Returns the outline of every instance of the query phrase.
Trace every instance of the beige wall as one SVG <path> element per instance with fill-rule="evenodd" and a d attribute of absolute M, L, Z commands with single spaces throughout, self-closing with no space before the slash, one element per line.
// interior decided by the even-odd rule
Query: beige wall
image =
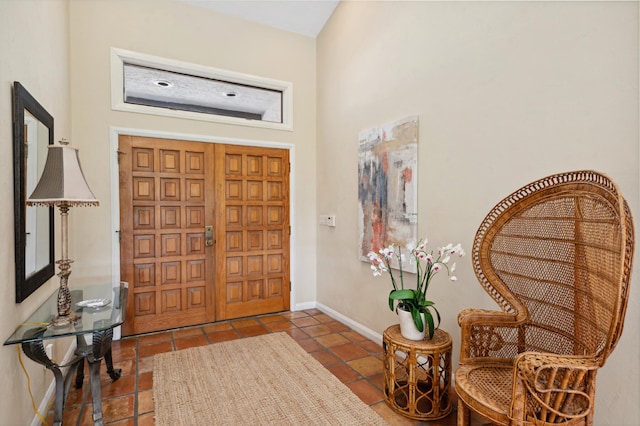
<path fill-rule="evenodd" d="M 386 306 L 390 284 L 387 278 L 373 278 L 367 264 L 358 261 L 357 136 L 361 130 L 412 115 L 419 115 L 419 233 L 437 246 L 459 241 L 468 250 L 478 225 L 494 204 L 523 184 L 555 172 L 591 168 L 607 173 L 618 183 L 635 213 L 639 216 L 638 59 L 638 2 L 342 2 L 317 40 L 318 89 L 318 212 L 337 214 L 337 228 L 318 227 L 318 302 L 380 333 L 398 319 Z M 639 417 L 639 276 L 635 273 L 624 333 L 616 351 L 599 375 L 595 425 L 633 425 Z M 455 315 L 463 307 L 478 306 L 497 309 L 475 280 L 468 257 L 459 264 L 456 284 L 438 276 L 429 291 L 443 317 L 442 328 L 452 333 L 455 359 L 459 356 L 459 332 Z"/>
<path fill-rule="evenodd" d="M 86 176 L 101 204 L 98 209 L 79 211 L 74 215 L 74 230 L 80 235 L 91 235 L 93 238 L 75 238 L 71 250 L 77 260 L 74 266 L 76 280 L 110 278 L 112 265 L 111 188 L 109 160 L 115 153 L 110 146 L 110 128 L 115 127 L 203 136 L 207 138 L 218 137 L 286 143 L 296 146 L 293 161 L 296 169 L 293 196 L 296 203 L 293 207 L 295 251 L 293 255 L 295 270 L 292 278 L 297 303 L 315 301 L 315 195 L 315 39 L 277 30 L 174 1 L 143 0 L 129 1 L 83 1 L 71 0 L 70 5 L 72 141 L 78 147 Z M 294 131 L 274 130 L 148 115 L 111 110 L 110 51 L 112 47 L 170 59 L 293 83 Z"/>
<path fill-rule="evenodd" d="M 66 1 L 37 0 L 28 2 L 10 1 L 0 1 L 0 145 L 4 154 L 0 158 L 0 197 L 3 207 L 3 213 L 0 217 L 0 233 L 3 237 L 0 247 L 0 312 L 2 319 L 0 323 L 0 338 L 2 342 L 10 336 L 16 326 L 30 315 L 56 288 L 57 283 L 50 281 L 19 305 L 15 303 L 15 283 L 13 204 L 12 86 L 18 80 L 44 108 L 54 116 L 54 137 L 59 138 L 70 130 L 68 23 L 68 6 Z M 0 424 L 21 425 L 28 424 L 34 416 L 27 388 L 27 381 L 18 362 L 16 346 L 1 346 L 0 351 L 0 376 L 3 384 L 0 390 Z M 37 405 L 42 398 L 53 375 L 42 367 L 25 358 L 24 363 L 29 372 L 33 393 Z M 58 359 L 64 355 L 64 348 L 59 348 L 54 355 Z"/>

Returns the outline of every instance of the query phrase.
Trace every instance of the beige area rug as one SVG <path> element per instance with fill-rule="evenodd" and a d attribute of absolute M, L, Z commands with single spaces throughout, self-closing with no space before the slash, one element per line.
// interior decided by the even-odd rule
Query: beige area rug
<path fill-rule="evenodd" d="M 153 370 L 153 393 L 155 404 L 155 424 L 159 426 L 220 425 L 334 425 L 382 426 L 387 424 L 376 412 L 363 402 L 345 385 L 300 346 L 286 332 L 259 336 L 224 342 L 211 345 L 155 355 Z"/>

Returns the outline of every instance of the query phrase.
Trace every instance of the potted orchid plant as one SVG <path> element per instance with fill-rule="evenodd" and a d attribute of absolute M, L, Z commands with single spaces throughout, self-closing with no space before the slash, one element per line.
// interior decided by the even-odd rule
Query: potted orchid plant
<path fill-rule="evenodd" d="M 440 315 L 433 302 L 427 299 L 426 294 L 433 277 L 441 271 L 445 271 L 451 281 L 456 281 L 456 276 L 452 275 L 457 267 L 455 262 L 450 264 L 451 258 L 455 255 L 462 257 L 465 253 L 460 244 L 455 245 L 451 244 L 438 248 L 436 254 L 427 250 L 427 240 L 423 239 L 414 248 L 411 244 L 407 248 L 410 263 L 415 264 L 415 289 L 405 285 L 403 265 L 407 260 L 400 247 L 396 247 L 392 244 L 376 252 L 369 252 L 368 257 L 371 262 L 371 267 L 374 276 L 382 276 L 385 272 L 389 274 L 393 288 L 389 294 L 388 300 L 390 310 L 400 313 L 399 310 L 408 311 L 418 331 L 424 336 L 425 332 L 425 321 L 430 340 L 440 323 Z M 399 271 L 397 280 L 391 268 L 393 261 L 397 261 Z"/>

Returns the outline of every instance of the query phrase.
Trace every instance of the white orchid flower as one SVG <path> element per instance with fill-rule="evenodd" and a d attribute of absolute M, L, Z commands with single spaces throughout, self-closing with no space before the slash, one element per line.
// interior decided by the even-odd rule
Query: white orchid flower
<path fill-rule="evenodd" d="M 395 253 L 394 247 L 392 244 L 387 247 L 380 250 L 380 253 L 386 258 L 391 258 L 393 257 Z"/>
<path fill-rule="evenodd" d="M 450 253 L 451 254 L 457 254 L 461 257 L 463 257 L 465 253 L 463 249 L 462 248 L 460 243 L 457 244 L 457 245 L 453 247 Z"/>
<path fill-rule="evenodd" d="M 389 265 L 391 261 L 396 260 L 401 271 L 404 267 L 403 263 L 409 261 L 418 264 L 417 272 L 418 276 L 418 283 L 426 283 L 425 290 L 432 277 L 442 269 L 446 270 L 448 277 L 451 281 L 457 281 L 457 277 L 454 274 L 457 265 L 454 261 L 450 267 L 448 264 L 454 254 L 458 254 L 461 258 L 465 253 L 460 243 L 454 245 L 450 243 L 437 249 L 437 255 L 433 254 L 433 250 L 427 250 L 427 238 L 419 241 L 417 247 L 413 241 L 403 246 L 395 247 L 392 243 L 376 252 L 372 251 L 366 254 L 371 263 L 371 269 L 374 276 L 380 276 L 387 273 L 390 275 L 391 280 L 394 290 L 405 288 L 402 271 L 398 278 L 394 274 Z M 406 247 L 406 252 L 402 249 Z M 425 265 L 420 264 L 425 261 Z"/>

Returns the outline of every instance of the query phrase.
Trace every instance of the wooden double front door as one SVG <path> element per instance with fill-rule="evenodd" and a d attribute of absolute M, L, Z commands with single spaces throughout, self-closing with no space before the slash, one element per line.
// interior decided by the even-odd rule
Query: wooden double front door
<path fill-rule="evenodd" d="M 289 265 L 289 159 L 287 150 L 128 136 L 119 136 L 120 198 L 120 228 L 121 280 L 129 282 L 130 288 L 123 334 L 128 335 L 285 310 L 289 309 L 290 288 Z"/>

